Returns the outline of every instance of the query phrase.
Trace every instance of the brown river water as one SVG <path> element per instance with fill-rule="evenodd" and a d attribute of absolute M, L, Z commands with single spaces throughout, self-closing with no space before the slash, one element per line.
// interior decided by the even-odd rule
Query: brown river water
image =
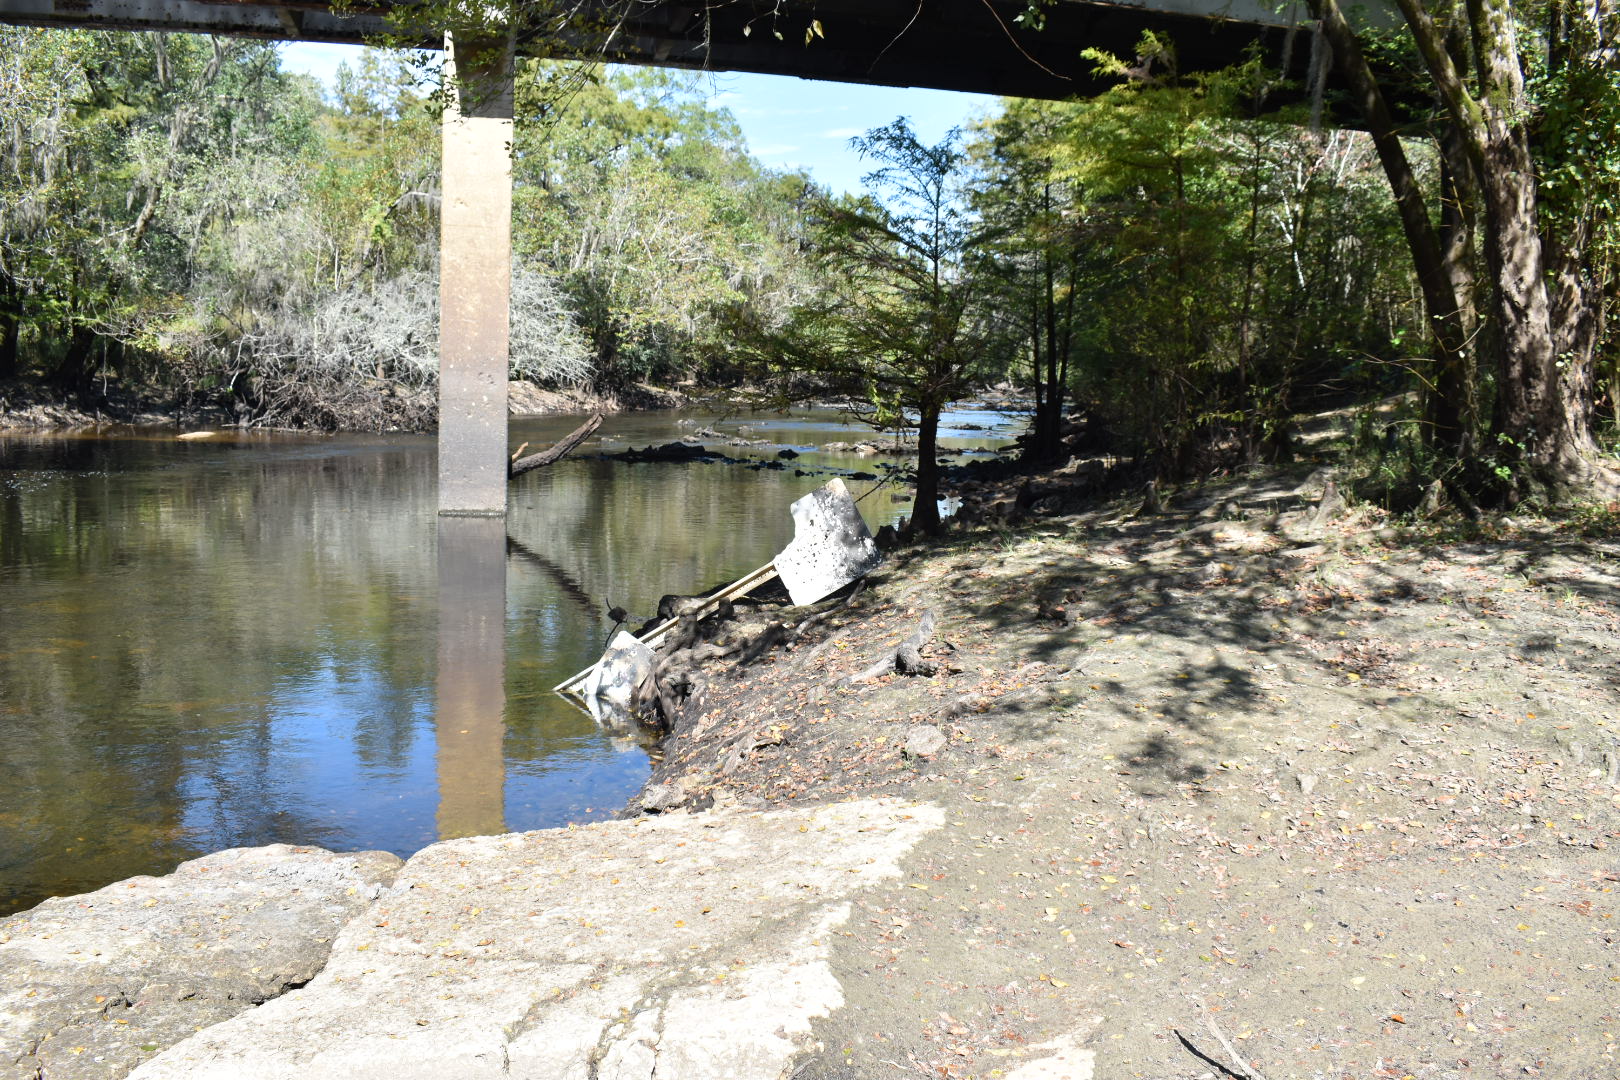
<path fill-rule="evenodd" d="M 222 848 L 282 842 L 408 854 L 442 837 L 555 826 L 610 817 L 645 780 L 646 749 L 606 730 L 549 688 L 595 659 L 610 627 L 610 604 L 650 617 L 663 593 L 700 591 L 766 563 L 793 535 L 788 503 L 837 474 L 884 472 L 873 460 L 818 448 L 871 436 L 827 411 L 733 418 L 650 412 L 613 417 L 573 458 L 515 481 L 506 522 L 437 518 L 432 437 L 242 434 L 179 442 L 172 431 L 117 430 L 75 435 L 0 434 L 0 915 L 138 873 L 166 873 L 179 861 Z M 671 441 L 701 427 L 770 444 L 735 448 L 709 436 L 704 444 L 744 464 L 628 464 L 596 455 Z M 963 412 L 946 417 L 941 445 L 958 448 L 1003 446 L 1023 421 L 1007 415 Z M 904 487 L 848 479 L 872 528 L 907 513 Z M 514 420 L 511 444 L 554 442 L 577 417 Z M 784 446 L 802 455 L 764 469 Z"/>

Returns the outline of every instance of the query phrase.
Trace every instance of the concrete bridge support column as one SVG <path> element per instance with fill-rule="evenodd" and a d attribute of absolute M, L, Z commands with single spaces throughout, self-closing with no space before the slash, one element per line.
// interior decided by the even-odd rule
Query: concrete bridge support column
<path fill-rule="evenodd" d="M 512 87 L 513 54 L 510 39 L 488 38 L 454 41 L 447 34 L 445 84 L 450 97 L 442 122 L 442 197 L 440 251 L 440 368 L 438 460 L 439 513 L 504 516 L 507 504 L 508 386 L 513 124 Z"/>

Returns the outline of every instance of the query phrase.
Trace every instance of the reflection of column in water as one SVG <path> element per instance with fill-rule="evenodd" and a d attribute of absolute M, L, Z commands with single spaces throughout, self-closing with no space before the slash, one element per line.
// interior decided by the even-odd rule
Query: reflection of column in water
<path fill-rule="evenodd" d="M 436 721 L 439 789 L 438 832 L 440 839 L 504 832 L 504 681 L 506 558 L 506 524 L 503 517 L 440 517 L 438 525 L 438 598 L 439 623 Z"/>

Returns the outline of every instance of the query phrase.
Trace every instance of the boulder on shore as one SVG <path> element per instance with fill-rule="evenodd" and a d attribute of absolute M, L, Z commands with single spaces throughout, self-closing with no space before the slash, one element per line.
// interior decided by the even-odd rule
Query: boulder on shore
<path fill-rule="evenodd" d="M 393 879 L 402 861 L 386 852 L 335 854 L 321 849 L 284 845 L 223 851 L 184 863 L 168 876 L 130 878 L 85 895 L 50 899 L 30 910 L 0 919 L 0 969 L 7 973 L 0 1000 L 0 1080 L 34 1080 L 39 1076 L 94 1080 L 122 1077 L 167 1047 L 311 980 L 325 965 L 337 930 L 373 901 Z"/>

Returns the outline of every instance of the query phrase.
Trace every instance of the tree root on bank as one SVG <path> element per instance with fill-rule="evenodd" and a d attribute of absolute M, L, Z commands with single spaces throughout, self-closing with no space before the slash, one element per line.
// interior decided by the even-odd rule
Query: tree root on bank
<path fill-rule="evenodd" d="M 723 602 L 701 619 L 693 612 L 683 613 L 657 650 L 658 662 L 635 696 L 634 711 L 666 732 L 701 712 L 706 676 L 717 662 L 735 659 L 731 666 L 733 673 L 757 662 L 779 646 L 792 645 L 831 616 L 850 607 L 861 594 L 865 583 L 858 583 L 843 598 L 811 612 L 795 623 L 770 615 L 786 606 L 782 603 L 740 598 Z M 676 611 L 684 597 L 665 597 L 666 605 Z"/>
<path fill-rule="evenodd" d="M 789 640 L 795 642 L 807 632 L 831 615 L 850 607 L 861 594 L 865 586 L 864 580 L 856 583 L 853 589 L 841 602 L 805 617 L 789 631 Z"/>
<path fill-rule="evenodd" d="M 837 681 L 834 687 L 840 689 L 875 678 L 892 671 L 897 671 L 903 674 L 928 676 L 936 672 L 937 666 L 921 658 L 920 649 L 933 637 L 935 622 L 935 612 L 931 608 L 923 614 L 916 629 L 901 642 L 895 649 L 867 668 Z"/>

